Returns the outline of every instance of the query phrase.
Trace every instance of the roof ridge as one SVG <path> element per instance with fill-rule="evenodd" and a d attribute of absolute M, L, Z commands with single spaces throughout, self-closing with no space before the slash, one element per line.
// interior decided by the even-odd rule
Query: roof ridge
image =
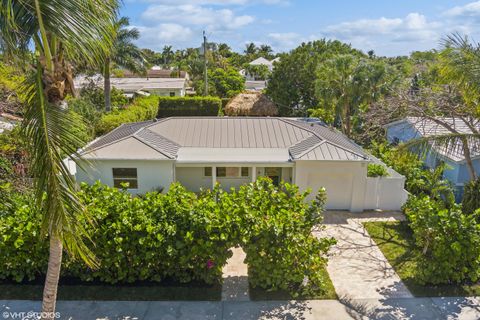
<path fill-rule="evenodd" d="M 148 130 L 148 134 L 151 134 L 171 144 L 176 147 L 180 148 L 181 146 L 177 143 L 167 138 L 162 135 L 155 132 L 149 129 L 150 126 L 145 126 L 147 127 L 143 127 L 135 132 L 132 136 L 136 138 L 141 139 L 144 143 L 153 148 L 159 152 L 172 159 L 174 159 L 175 155 L 165 150 L 159 148 L 148 141 L 144 138 L 138 135 L 142 133 L 143 132 L 147 132 Z M 158 122 L 153 122 L 156 123 Z"/>
<path fill-rule="evenodd" d="M 328 142 L 324 139 L 321 139 L 321 141 L 305 151 L 301 153 L 297 156 L 294 158 L 298 159 L 302 157 L 316 148 L 323 144 L 327 143 Z"/>
<path fill-rule="evenodd" d="M 168 158 L 173 159 L 175 158 L 171 155 L 163 151 L 161 151 L 156 147 L 152 145 L 140 137 L 136 135 L 132 135 L 131 137 L 142 143 L 158 152 L 163 155 L 167 157 Z"/>

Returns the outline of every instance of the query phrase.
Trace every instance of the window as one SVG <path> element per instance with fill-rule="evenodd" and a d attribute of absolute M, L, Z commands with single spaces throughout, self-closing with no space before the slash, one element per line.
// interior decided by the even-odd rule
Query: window
<path fill-rule="evenodd" d="M 209 177 L 213 176 L 212 175 L 212 167 L 205 167 L 204 170 L 204 176 Z"/>
<path fill-rule="evenodd" d="M 175 92 L 171 92 L 169 93 L 170 97 L 174 97 L 175 96 Z"/>
<path fill-rule="evenodd" d="M 136 189 L 138 188 L 138 184 L 137 169 L 135 168 L 112 168 L 113 176 L 114 187 L 119 188 L 123 187 L 120 185 L 123 183 L 127 183 L 129 184 L 128 189 Z"/>
<path fill-rule="evenodd" d="M 216 167 L 216 176 L 220 178 L 234 178 L 245 177 L 249 177 L 249 168 L 247 167 Z M 204 167 L 204 176 L 207 177 L 211 177 L 212 175 L 212 168 L 210 167 Z"/>

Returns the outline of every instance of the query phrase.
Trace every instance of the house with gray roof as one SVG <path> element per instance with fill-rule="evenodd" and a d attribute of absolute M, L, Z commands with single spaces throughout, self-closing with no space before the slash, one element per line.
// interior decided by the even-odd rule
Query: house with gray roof
<path fill-rule="evenodd" d="M 213 187 L 217 182 L 225 189 L 235 188 L 254 181 L 261 176 L 269 177 L 277 184 L 281 181 L 297 184 L 301 189 L 311 189 L 315 192 L 322 187 L 326 188 L 328 200 L 326 208 L 359 211 L 371 209 L 398 210 L 406 199 L 403 177 L 391 170 L 391 175 L 382 181 L 367 177 L 367 165 L 375 161 L 360 147 L 339 132 L 316 120 L 272 117 L 175 117 L 135 123 L 124 124 L 86 146 L 80 153 L 83 159 L 89 160 L 94 164 L 88 169 L 76 171 L 77 182 L 93 183 L 97 180 L 111 186 L 119 187 L 125 182 L 129 182 L 129 191 L 137 195 L 159 189 L 167 190 L 172 182 L 178 181 L 188 189 L 194 191 Z"/>
<path fill-rule="evenodd" d="M 455 142 L 447 147 L 439 145 L 433 143 L 424 161 L 427 167 L 436 168 L 442 161 L 448 166 L 444 173 L 444 177 L 452 183 L 455 189 L 457 200 L 460 200 L 463 194 L 464 184 L 470 180 L 469 172 L 468 170 L 461 140 L 457 139 Z M 389 142 L 394 143 L 405 142 L 423 137 L 435 136 L 451 134 L 452 133 L 443 126 L 431 120 L 417 117 L 408 117 L 386 125 L 387 138 Z M 442 121 L 448 124 L 458 132 L 463 133 L 472 133 L 471 129 L 462 119 L 446 118 L 438 118 Z M 480 175 L 480 142 L 471 141 L 470 146 L 470 152 L 476 173 Z M 480 119 L 473 125 L 480 131 Z"/>

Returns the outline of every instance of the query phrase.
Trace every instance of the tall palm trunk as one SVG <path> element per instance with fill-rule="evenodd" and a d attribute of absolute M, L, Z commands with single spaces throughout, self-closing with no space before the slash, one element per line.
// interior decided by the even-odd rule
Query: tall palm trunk
<path fill-rule="evenodd" d="M 104 73 L 104 87 L 105 105 L 105 109 L 107 112 L 111 110 L 111 91 L 110 70 L 110 57 L 107 57 L 105 62 Z"/>
<path fill-rule="evenodd" d="M 470 177 L 472 181 L 476 180 L 477 176 L 476 173 L 471 156 L 471 155 L 467 138 L 462 138 L 462 145 L 466 162 L 467 168 L 468 168 Z"/>
<path fill-rule="evenodd" d="M 61 240 L 55 236 L 51 236 L 50 238 L 49 259 L 47 272 L 45 282 L 43 294 L 42 311 L 42 319 L 49 319 L 47 320 L 55 319 L 55 312 L 57 292 L 62 260 L 62 252 L 63 246 Z"/>

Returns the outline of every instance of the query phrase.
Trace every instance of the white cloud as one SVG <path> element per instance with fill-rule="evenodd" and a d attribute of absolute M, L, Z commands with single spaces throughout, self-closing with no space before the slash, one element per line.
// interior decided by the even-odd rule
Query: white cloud
<path fill-rule="evenodd" d="M 186 4 L 177 6 L 159 5 L 150 6 L 142 13 L 141 18 L 146 24 L 157 24 L 159 21 L 164 22 L 178 23 L 180 22 L 184 25 L 192 25 L 201 26 L 210 30 L 216 30 L 235 29 L 249 24 L 254 21 L 254 17 L 247 15 L 236 15 L 231 9 L 216 9 L 194 5 Z"/>
<path fill-rule="evenodd" d="M 480 17 L 480 1 L 476 1 L 476 2 L 469 3 L 463 6 L 457 6 L 444 12 L 444 15 L 450 17 Z"/>
<path fill-rule="evenodd" d="M 350 22 L 346 22 L 326 27 L 326 33 L 337 38 L 348 40 L 358 38 L 381 36 L 386 36 L 395 41 L 407 38 L 421 40 L 427 40 L 436 35 L 440 24 L 436 22 L 428 22 L 425 16 L 418 13 L 410 13 L 404 18 L 388 18 L 382 17 L 378 19 L 363 19 Z"/>
<path fill-rule="evenodd" d="M 174 43 L 178 45 L 187 44 L 192 40 L 194 36 L 194 32 L 189 28 L 178 24 L 170 23 L 165 23 L 155 26 L 148 27 L 142 26 L 134 26 L 141 32 L 141 37 L 139 41 L 139 45 L 143 47 L 147 47 L 156 50 L 160 50 L 167 44 Z"/>

